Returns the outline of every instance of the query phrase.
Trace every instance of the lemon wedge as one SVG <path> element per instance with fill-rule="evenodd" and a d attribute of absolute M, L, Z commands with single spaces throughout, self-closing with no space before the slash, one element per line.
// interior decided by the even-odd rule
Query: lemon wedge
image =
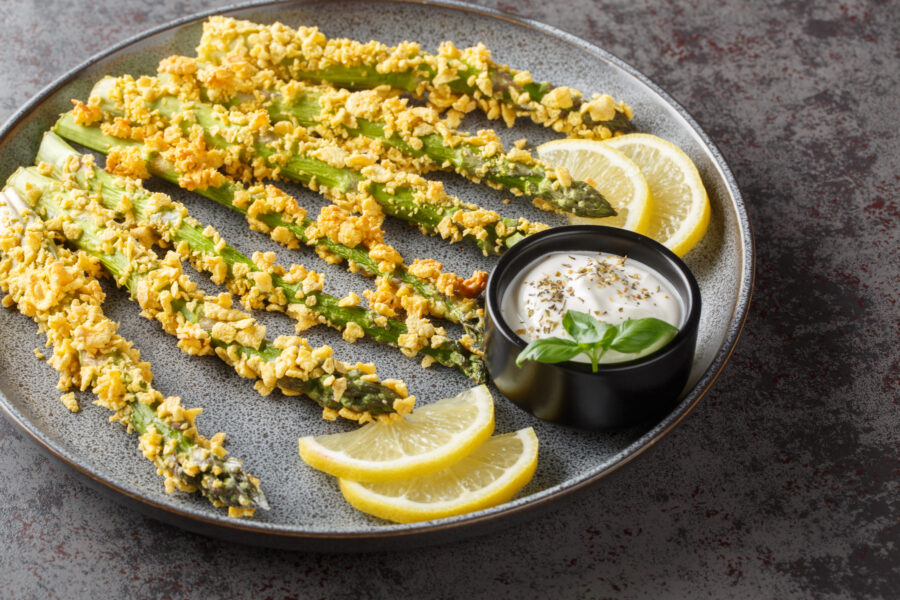
<path fill-rule="evenodd" d="M 410 414 L 390 422 L 372 422 L 350 432 L 301 438 L 298 445 L 301 458 L 312 467 L 341 478 L 375 482 L 399 480 L 432 473 L 458 461 L 475 450 L 492 434 L 494 427 L 494 407 L 491 393 L 484 384 L 467 390 L 459 395 L 419 407 Z"/>
<path fill-rule="evenodd" d="M 638 133 L 620 136 L 601 142 L 619 151 L 637 164 L 646 179 L 653 199 L 647 235 L 663 244 L 679 256 L 683 256 L 697 244 L 706 232 L 710 218 L 710 207 L 708 197 L 696 166 L 681 149 L 667 141 L 649 134 Z"/>
<path fill-rule="evenodd" d="M 568 215 L 572 224 L 595 224 L 612 226 L 646 234 L 649 228 L 652 202 L 648 184 L 639 167 L 624 154 L 602 142 L 578 139 L 561 139 L 548 142 L 536 148 L 538 158 L 555 166 L 565 167 L 576 181 L 590 179 L 595 187 L 617 212 L 616 216 L 597 219 Z"/>
<path fill-rule="evenodd" d="M 437 519 L 462 514 L 498 505 L 509 500 L 532 479 L 538 460 L 538 439 L 531 427 L 516 432 L 498 435 L 488 439 L 477 450 L 448 467 L 425 476 L 399 481 L 371 483 L 362 483 L 340 478 L 339 485 L 345 499 L 358 510 L 388 520 L 403 523 Z"/>

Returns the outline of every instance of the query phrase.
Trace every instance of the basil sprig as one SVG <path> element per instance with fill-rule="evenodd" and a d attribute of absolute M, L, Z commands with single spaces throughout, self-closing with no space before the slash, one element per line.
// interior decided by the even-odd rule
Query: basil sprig
<path fill-rule="evenodd" d="M 675 337 L 679 329 L 657 318 L 647 318 L 627 320 L 617 325 L 602 323 L 589 314 L 568 309 L 562 321 L 563 327 L 572 340 L 555 337 L 537 339 L 529 343 L 517 358 L 516 363 L 520 368 L 524 361 L 531 360 L 547 363 L 556 363 L 569 360 L 580 354 L 585 354 L 591 359 L 592 371 L 597 373 L 599 360 L 610 349 L 626 354 L 635 354 L 653 346 L 661 347 Z"/>

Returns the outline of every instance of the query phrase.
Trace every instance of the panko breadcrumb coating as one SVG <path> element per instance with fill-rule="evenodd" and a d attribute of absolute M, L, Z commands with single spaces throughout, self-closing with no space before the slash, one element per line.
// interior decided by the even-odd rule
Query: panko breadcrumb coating
<path fill-rule="evenodd" d="M 303 244 L 314 246 L 319 256 L 330 263 L 347 262 L 351 271 L 360 271 L 370 275 L 385 276 L 412 287 L 421 295 L 429 299 L 433 316 L 444 317 L 461 324 L 478 337 L 481 319 L 477 305 L 469 299 L 481 292 L 473 286 L 487 275 L 477 271 L 468 280 L 452 275 L 454 281 L 466 281 L 468 285 L 452 289 L 446 286 L 440 291 L 431 284 L 408 273 L 397 250 L 380 240 L 380 207 L 371 199 L 363 201 L 363 218 L 350 218 L 352 213 L 344 210 L 332 212 L 325 227 L 319 228 L 317 222 L 306 217 L 306 212 L 289 196 L 274 186 L 257 184 L 246 187 L 229 180 L 220 187 L 197 189 L 199 193 L 245 215 L 252 228 L 267 233 L 276 241 L 290 248 Z M 148 170 L 171 181 L 184 180 L 184 176 L 137 141 L 107 136 L 95 128 L 77 124 L 72 113 L 67 113 L 57 122 L 56 131 L 96 150 L 110 152 L 119 147 L 141 147 Z M 375 243 L 368 249 L 362 244 L 352 247 L 340 243 L 331 237 L 354 243 L 357 239 Z M 126 121 L 118 117 L 106 123 Z"/>
<path fill-rule="evenodd" d="M 297 333 L 319 322 L 343 330 L 345 339 L 352 342 L 366 334 L 381 342 L 402 347 L 407 331 L 402 321 L 382 322 L 377 313 L 355 306 L 360 302 L 349 304 L 324 292 L 324 276 L 297 264 L 286 269 L 277 264 L 274 252 L 256 253 L 250 259 L 230 246 L 213 227 L 202 225 L 189 215 L 186 208 L 166 195 L 145 190 L 140 181 L 111 176 L 95 167 L 90 157 L 79 155 L 52 134 L 47 134 L 39 150 L 39 157 L 52 161 L 50 171 L 71 187 L 101 193 L 95 198 L 133 233 L 148 230 L 154 233 L 145 244 L 165 243 L 199 270 L 211 273 L 214 283 L 225 284 L 247 309 L 261 309 L 285 312 L 297 320 Z M 480 381 L 484 372 L 480 359 L 454 341 L 446 339 L 440 344 L 429 343 L 413 349 L 413 353 L 422 352 L 435 358 L 442 364 L 460 369 L 469 376 Z M 212 335 L 221 338 L 232 331 L 222 324 Z"/>
<path fill-rule="evenodd" d="M 300 127 L 278 135 L 263 109 L 242 114 L 238 109 L 199 103 L 200 92 L 189 80 L 123 76 L 103 79 L 94 88 L 91 102 L 99 102 L 106 119 L 126 118 L 134 129 L 141 131 L 140 141 L 162 155 L 181 175 L 181 184 L 189 188 L 191 162 L 202 165 L 199 177 L 217 163 L 227 174 L 242 180 L 290 178 L 318 191 L 348 211 L 362 213 L 370 199 L 374 199 L 385 213 L 417 224 L 424 233 L 437 233 L 449 241 L 472 240 L 486 253 L 497 253 L 527 235 L 546 229 L 546 225 L 502 217 L 496 213 L 463 203 L 444 192 L 443 185 L 414 173 L 389 168 L 387 163 L 376 163 L 357 170 L 347 166 L 348 152 Z M 175 154 L 165 154 L 173 148 L 183 148 Z"/>
<path fill-rule="evenodd" d="M 518 71 L 492 61 L 491 52 L 483 44 L 461 49 L 448 41 L 441 44 L 437 54 L 424 53 L 416 42 L 405 41 L 392 48 L 375 41 L 363 43 L 347 39 L 328 39 L 315 27 L 290 28 L 280 23 L 263 25 L 221 16 L 212 16 L 204 24 L 203 36 L 197 49 L 198 57 L 205 62 L 220 64 L 237 57 L 261 70 L 270 70 L 283 80 L 328 81 L 337 87 L 374 88 L 383 85 L 421 97 L 427 96 L 429 103 L 439 110 L 446 111 L 451 122 L 457 122 L 461 115 L 479 107 L 490 119 L 502 119 L 511 128 L 516 117 L 529 117 L 535 122 L 571 137 L 602 139 L 633 130 L 631 107 L 604 94 L 596 94 L 586 101 L 579 90 L 546 82 L 535 82 L 528 71 Z"/>
<path fill-rule="evenodd" d="M 196 430 L 195 419 L 202 409 L 185 409 L 176 397 L 165 397 L 151 385 L 150 364 L 140 361 L 138 350 L 116 333 L 117 325 L 103 315 L 101 307 L 104 295 L 95 276 L 98 271 L 98 263 L 82 254 L 55 247 L 40 225 L 32 225 L 26 229 L 19 223 L 0 228 L 0 286 L 7 294 L 3 299 L 3 306 L 13 306 L 37 322 L 54 352 L 48 362 L 60 373 L 58 388 L 66 392 L 60 400 L 72 412 L 80 410 L 72 390 L 93 390 L 98 397 L 94 404 L 113 410 L 112 421 L 119 421 L 131 431 L 138 430 L 141 452 L 156 465 L 158 473 L 164 476 L 166 491 L 200 492 L 216 506 L 229 506 L 229 516 L 251 516 L 256 507 L 269 508 L 256 479 L 245 472 L 237 460 L 226 457 L 223 433 L 207 439 Z"/>
<path fill-rule="evenodd" d="M 101 205 L 95 197 L 82 191 L 68 189 L 58 182 L 41 176 L 36 170 L 20 169 L 8 181 L 32 203 L 44 220 L 47 229 L 64 235 L 63 222 L 74 221 L 82 228 L 82 234 L 71 242 L 81 249 L 103 260 L 104 265 L 120 286 L 125 286 L 141 307 L 143 316 L 158 321 L 165 331 L 178 338 L 178 347 L 187 354 L 214 354 L 233 367 L 240 376 L 256 379 L 255 389 L 265 396 L 276 388 L 288 395 L 305 394 L 325 408 L 348 409 L 341 414 L 363 422 L 377 416 L 396 412 L 394 405 L 405 406 L 405 401 L 390 389 L 380 384 L 361 380 L 355 368 L 334 358 L 331 347 L 312 348 L 302 337 L 281 336 L 272 341 L 265 339 L 265 328 L 249 315 L 231 307 L 230 295 L 204 296 L 184 273 L 178 255 L 171 251 L 161 260 L 114 221 L 116 215 Z"/>
<path fill-rule="evenodd" d="M 540 198 L 548 210 L 560 210 L 595 218 L 615 214 L 608 203 L 592 185 L 559 176 L 559 171 L 536 159 L 520 146 L 507 153 L 494 130 L 481 130 L 475 136 L 459 132 L 431 106 L 410 106 L 407 99 L 383 86 L 372 90 L 353 91 L 297 81 L 283 82 L 271 71 L 258 69 L 238 55 L 232 55 L 220 65 L 214 66 L 186 57 L 173 56 L 162 61 L 159 70 L 163 77 L 180 78 L 180 85 L 199 85 L 201 97 L 244 112 L 266 111 L 277 135 L 287 134 L 302 126 L 339 148 L 345 164 L 353 169 L 361 169 L 378 161 L 395 169 L 423 173 L 436 169 L 452 170 L 476 182 L 483 182 L 493 187 Z M 193 65 L 185 75 L 174 74 L 171 68 L 172 63 Z"/>

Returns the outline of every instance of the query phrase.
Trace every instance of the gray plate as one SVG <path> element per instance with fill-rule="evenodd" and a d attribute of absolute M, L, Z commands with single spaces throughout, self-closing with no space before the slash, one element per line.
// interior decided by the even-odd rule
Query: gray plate
<path fill-rule="evenodd" d="M 206 408 L 198 421 L 202 433 L 228 432 L 229 448 L 261 481 L 273 509 L 248 520 L 230 520 L 200 497 L 166 494 L 153 466 L 140 455 L 135 438 L 107 420 L 108 412 L 90 404 L 90 394 L 79 395 L 84 411 L 72 415 L 59 403 L 54 369 L 36 360 L 31 350 L 43 344 L 32 321 L 13 311 L 0 311 L 0 404 L 7 416 L 50 453 L 82 473 L 92 484 L 152 515 L 210 535 L 273 546 L 337 550 L 357 550 L 431 543 L 486 533 L 524 516 L 596 481 L 641 453 L 677 424 L 713 383 L 734 347 L 746 314 L 753 281 L 752 235 L 738 189 L 719 152 L 685 111 L 643 76 L 599 48 L 550 27 L 457 3 L 347 1 L 276 3 L 236 7 L 222 12 L 262 22 L 317 25 L 329 36 L 380 40 L 389 44 L 412 38 L 433 51 L 444 38 L 463 46 L 486 42 L 498 61 L 533 71 L 534 76 L 590 92 L 604 91 L 633 105 L 638 128 L 673 141 L 696 162 L 711 197 L 712 218 L 708 234 L 686 259 L 700 283 L 704 304 L 695 363 L 683 400 L 661 421 L 613 433 L 585 433 L 537 421 L 497 395 L 496 416 L 498 433 L 533 425 L 542 445 L 535 479 L 513 501 L 492 509 L 450 519 L 411 525 L 395 525 L 358 513 L 343 500 L 334 479 L 309 468 L 296 455 L 297 437 L 349 429 L 349 424 L 322 421 L 318 407 L 304 400 L 276 395 L 261 399 L 250 386 L 216 358 L 188 358 L 155 324 L 141 318 L 123 292 L 109 288 L 105 309 L 154 367 L 156 386 L 165 393 L 181 395 L 186 405 Z M 193 54 L 204 14 L 147 32 L 87 61 L 46 88 L 0 128 L 0 175 L 4 180 L 17 166 L 32 164 L 40 137 L 74 98 L 85 98 L 93 82 L 105 74 L 152 73 L 158 60 L 172 53 Z M 341 295 L 350 289 L 361 293 L 368 281 L 323 264 L 311 251 L 288 251 L 248 229 L 241 217 L 203 199 L 153 181 L 150 185 L 186 202 L 198 219 L 212 224 L 241 251 L 275 250 L 282 264 L 303 263 L 326 273 L 326 290 Z M 402 377 L 422 404 L 459 392 L 471 384 L 462 376 L 441 368 L 422 370 L 415 361 L 365 341 L 349 346 L 332 330 L 318 329 L 306 332 L 314 344 L 330 343 L 343 360 L 375 360 L 383 377 Z M 458 274 L 495 264 L 468 246 L 450 245 L 420 235 L 404 224 L 388 223 L 387 236 L 406 257 L 435 257 Z M 451 193 L 506 214 L 561 224 L 519 200 L 503 205 L 504 195 L 453 176 L 442 177 Z M 499 133 L 507 144 L 523 136 L 536 144 L 554 137 L 546 129 L 525 122 Z M 281 315 L 259 314 L 273 336 L 292 332 L 291 321 Z M 288 187 L 301 204 L 315 211 L 324 203 L 317 195 L 299 187 Z M 473 117 L 463 124 L 469 129 L 498 125 Z M 209 291 L 215 290 L 204 277 L 195 277 Z"/>

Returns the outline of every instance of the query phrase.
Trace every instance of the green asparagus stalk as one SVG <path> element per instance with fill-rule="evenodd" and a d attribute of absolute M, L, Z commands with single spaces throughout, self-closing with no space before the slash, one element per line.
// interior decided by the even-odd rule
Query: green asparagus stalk
<path fill-rule="evenodd" d="M 257 220 L 266 231 L 282 230 L 287 231 L 293 239 L 304 245 L 313 246 L 356 266 L 368 274 L 382 277 L 399 284 L 409 285 L 416 293 L 431 302 L 433 315 L 446 318 L 463 326 L 476 345 L 481 342 L 483 331 L 482 315 L 472 299 L 462 299 L 441 293 L 432 282 L 411 274 L 404 265 L 396 265 L 393 270 L 387 271 L 362 246 L 350 247 L 324 237 L 310 238 L 307 231 L 315 225 L 315 221 L 305 217 L 301 219 L 290 219 L 276 211 L 269 211 L 250 216 L 245 206 L 236 204 L 235 197 L 249 197 L 252 206 L 254 192 L 228 179 L 222 186 L 198 188 L 196 192 L 232 210 L 245 215 L 252 224 Z M 174 166 L 144 148 L 142 142 L 106 135 L 97 127 L 77 124 L 71 112 L 60 117 L 53 131 L 64 138 L 106 155 L 117 146 L 146 150 L 151 157 L 147 164 L 151 173 L 174 184 L 180 184 L 180 174 Z"/>
<path fill-rule="evenodd" d="M 229 99 L 222 98 L 229 106 L 243 106 L 256 97 L 265 98 L 263 105 L 271 122 L 288 121 L 320 132 L 324 130 L 338 139 L 361 136 L 380 141 L 384 146 L 396 149 L 429 167 L 446 169 L 478 182 L 484 181 L 498 188 L 541 199 L 556 209 L 583 217 L 600 218 L 616 214 L 601 193 L 585 181 L 562 181 L 552 167 L 535 159 L 526 151 L 517 151 L 515 156 L 504 152 L 493 132 L 480 132 L 477 137 L 461 133 L 440 124 L 436 113 L 409 109 L 404 100 L 388 97 L 376 91 L 369 92 L 367 112 L 374 112 L 373 120 L 354 115 L 352 121 L 335 118 L 334 111 L 323 104 L 323 96 L 329 107 L 333 102 L 344 108 L 346 98 L 336 96 L 347 93 L 321 86 L 303 86 L 294 90 L 289 99 L 273 85 L 264 88 L 238 94 Z M 404 136 L 395 131 L 387 132 L 386 116 L 393 122 L 408 121 L 410 130 Z M 193 79 L 208 101 L 218 94 L 203 83 L 210 77 L 201 75 Z M 432 133 L 416 133 L 419 128 Z"/>
<path fill-rule="evenodd" d="M 46 335 L 55 352 L 51 362 L 61 373 L 61 388 L 91 388 L 99 397 L 98 403 L 116 411 L 116 419 L 140 434 L 145 455 L 153 461 L 170 486 L 186 491 L 198 491 L 215 505 L 235 508 L 240 515 L 247 509 L 269 507 L 256 479 L 247 473 L 237 459 L 227 456 L 219 445 L 221 436 L 214 437 L 212 444 L 197 432 L 193 420 L 199 410 L 185 410 L 175 398 L 166 399 L 151 384 L 151 373 L 132 345 L 115 332 L 117 325 L 103 315 L 101 305 L 103 294 L 97 281 L 83 272 L 76 254 L 57 248 L 46 234 L 41 223 L 37 221 L 25 230 L 10 225 L 0 233 L 5 250 L 2 261 L 0 286 L 18 306 L 20 311 L 32 317 Z M 35 282 L 48 282 L 52 290 L 54 278 L 70 282 L 50 303 L 35 302 Z M 81 331 L 108 332 L 103 344 L 94 344 L 89 349 Z M 121 386 L 109 386 L 110 376 L 119 379 Z"/>
<path fill-rule="evenodd" d="M 85 193 L 67 188 L 57 181 L 42 175 L 34 168 L 19 168 L 6 183 L 34 204 L 35 210 L 46 222 L 53 222 L 76 247 L 97 258 L 120 286 L 125 287 L 140 304 L 144 314 L 158 320 L 168 333 L 179 336 L 179 346 L 188 353 L 203 354 L 215 353 L 243 376 L 258 378 L 257 389 L 264 394 L 277 387 L 287 394 L 305 394 L 325 409 L 356 419 L 411 409 L 411 402 L 393 388 L 379 383 L 362 371 L 333 359 L 330 348 L 312 349 L 300 338 L 279 338 L 272 342 L 264 338 L 265 329 L 245 313 L 232 309 L 213 298 L 203 296 L 181 271 L 178 258 L 159 260 L 152 251 L 144 247 L 116 222 L 112 213 L 98 205 Z"/>
<path fill-rule="evenodd" d="M 483 45 L 461 51 L 448 42 L 443 44 L 438 55 L 423 52 L 417 44 L 406 42 L 392 48 L 377 42 L 362 43 L 346 39 L 328 39 L 315 28 L 301 27 L 295 30 L 278 23 L 266 26 L 214 15 L 204 23 L 203 36 L 197 50 L 200 60 L 214 64 L 222 64 L 230 60 L 244 60 L 257 68 L 271 70 L 282 80 L 323 81 L 335 86 L 356 89 L 386 86 L 422 97 L 428 94 L 429 101 L 438 106 L 469 110 L 476 104 L 491 118 L 503 118 L 510 127 L 517 116 L 527 116 L 537 123 L 573 137 L 605 139 L 615 134 L 633 131 L 631 108 L 605 95 L 597 95 L 586 101 L 580 91 L 546 82 L 535 82 L 527 71 L 518 71 L 494 62 Z"/>
<path fill-rule="evenodd" d="M 167 476 L 181 482 L 186 489 L 194 487 L 216 505 L 240 508 L 270 508 L 256 480 L 244 470 L 240 461 L 232 457 L 218 457 L 215 452 L 201 446 L 183 432 L 193 426 L 188 420 L 181 421 L 160 418 L 157 413 L 158 404 L 153 406 L 131 399 L 132 410 L 129 424 L 140 435 L 156 434 L 162 437 L 160 443 L 164 449 L 171 445 L 172 449 L 155 461 Z M 143 383 L 131 381 L 127 384 L 143 387 Z M 128 365 L 116 366 L 122 370 Z M 130 396 L 137 397 L 135 393 L 129 392 Z M 143 392 L 152 392 L 151 388 Z"/>
<path fill-rule="evenodd" d="M 91 95 L 98 100 L 101 110 L 108 115 L 137 120 L 147 117 L 157 117 L 169 122 L 177 116 L 177 124 L 185 135 L 189 135 L 195 125 L 200 127 L 207 147 L 223 151 L 246 153 L 245 161 L 261 160 L 269 171 L 314 188 L 326 188 L 331 194 L 342 197 L 363 192 L 371 195 L 388 215 L 416 224 L 425 232 L 451 239 L 470 239 L 486 254 L 502 252 L 529 234 L 547 227 L 529 223 L 523 219 L 502 218 L 494 213 L 462 203 L 454 197 L 444 194 L 433 203 L 425 198 L 428 192 L 427 181 L 405 173 L 400 184 L 392 180 L 398 175 L 379 169 L 387 175 L 387 181 L 377 181 L 352 168 L 339 167 L 300 151 L 296 147 L 286 148 L 286 138 L 278 139 L 280 148 L 263 141 L 263 137 L 246 124 L 233 124 L 227 121 L 210 105 L 196 101 L 184 102 L 176 95 L 165 94 L 165 90 L 155 89 L 160 95 L 152 100 L 130 93 L 123 103 L 132 108 L 138 103 L 141 114 L 126 114 L 125 108 L 111 96 L 123 91 L 115 78 L 107 77 L 96 84 Z M 328 141 L 307 139 L 303 143 L 318 150 L 329 150 Z"/>
<path fill-rule="evenodd" d="M 344 332 L 353 323 L 365 334 L 382 343 L 397 347 L 410 335 L 407 325 L 401 321 L 386 318 L 373 311 L 356 306 L 341 306 L 340 299 L 318 290 L 304 292 L 303 282 L 287 282 L 282 270 L 266 267 L 263 288 L 253 274 L 264 272 L 258 264 L 222 240 L 218 242 L 216 232 L 204 226 L 189 216 L 185 207 L 166 197 L 164 202 L 143 188 L 138 180 L 125 181 L 95 168 L 56 134 L 48 131 L 43 139 L 37 155 L 37 162 L 52 165 L 54 178 L 70 181 L 79 187 L 95 194 L 103 206 L 112 211 L 120 210 L 122 196 L 128 197 L 131 215 L 136 225 L 150 224 L 167 241 L 176 246 L 183 241 L 187 246 L 187 256 L 198 269 L 215 273 L 217 264 L 225 264 L 225 279 L 233 293 L 249 298 L 263 308 L 285 311 L 291 305 L 303 305 L 326 323 Z M 421 353 L 448 367 L 456 368 L 478 383 L 486 379 L 482 359 L 461 346 L 456 340 L 444 339 L 433 346 L 429 339 L 422 348 L 408 343 L 403 347 L 410 354 Z M 234 269 L 239 263 L 247 268 Z"/>

